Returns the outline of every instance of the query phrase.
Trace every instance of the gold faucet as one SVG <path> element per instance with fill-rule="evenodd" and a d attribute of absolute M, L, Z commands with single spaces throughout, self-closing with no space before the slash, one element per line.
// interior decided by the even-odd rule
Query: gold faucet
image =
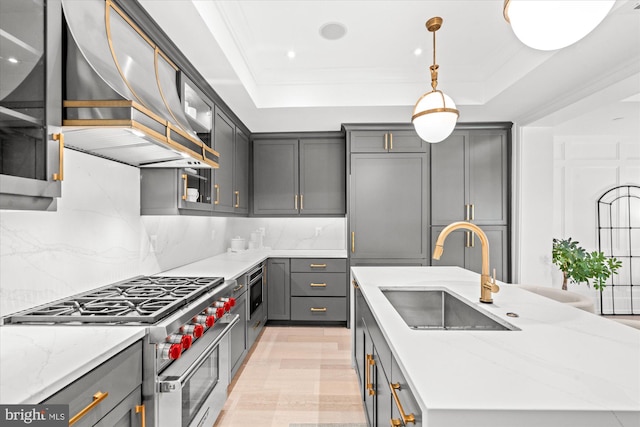
<path fill-rule="evenodd" d="M 493 280 L 489 274 L 489 245 L 487 237 L 483 230 L 476 225 L 465 221 L 460 221 L 449 224 L 441 231 L 436 242 L 433 254 L 434 259 L 439 260 L 444 250 L 444 242 L 447 236 L 453 231 L 460 229 L 466 229 L 478 234 L 481 242 L 482 250 L 481 290 L 480 302 L 485 303 L 493 303 L 492 294 L 499 292 L 499 288 L 495 280 L 495 268 Z"/>

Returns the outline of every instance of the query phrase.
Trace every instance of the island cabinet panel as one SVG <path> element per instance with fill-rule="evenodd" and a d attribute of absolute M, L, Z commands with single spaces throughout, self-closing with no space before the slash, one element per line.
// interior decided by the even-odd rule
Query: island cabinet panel
<path fill-rule="evenodd" d="M 351 260 L 378 259 L 416 259 L 426 261 L 428 244 L 428 178 L 427 174 L 428 158 L 426 153 L 398 154 L 351 154 L 350 198 L 349 203 L 349 251 Z"/>
<path fill-rule="evenodd" d="M 433 266 L 458 266 L 481 274 L 482 262 L 482 248 L 479 237 L 471 231 L 457 230 L 449 234 L 444 244 L 444 251 L 439 261 L 434 259 L 431 262 Z M 508 256 L 507 249 L 509 246 L 508 226 L 481 226 L 487 237 L 489 244 L 489 273 L 493 276 L 493 269 L 496 268 L 496 279 L 502 281 L 508 281 Z M 434 246 L 438 236 L 444 227 L 442 226 L 434 226 L 431 233 L 432 239 L 432 246 Z"/>
<path fill-rule="evenodd" d="M 290 320 L 290 297 L 291 293 L 290 280 L 290 260 L 287 258 L 272 258 L 268 260 L 267 269 L 267 294 L 268 303 L 267 307 L 268 315 L 268 320 Z"/>
<path fill-rule="evenodd" d="M 142 381 L 142 342 L 137 342 L 123 351 L 45 400 L 42 404 L 69 404 L 69 416 L 73 417 L 93 402 L 95 393 L 101 392 L 109 394 L 90 411 L 73 425 L 81 427 L 99 425 L 110 426 L 114 425 L 133 426 L 139 426 L 141 417 L 135 411 L 137 405 L 141 405 L 142 399 L 141 387 Z"/>
<path fill-rule="evenodd" d="M 275 215 L 287 216 L 310 215 L 344 215 L 346 210 L 345 191 L 345 160 L 344 137 L 341 133 L 329 132 L 306 134 L 259 134 L 253 137 L 253 214 L 266 216 Z"/>

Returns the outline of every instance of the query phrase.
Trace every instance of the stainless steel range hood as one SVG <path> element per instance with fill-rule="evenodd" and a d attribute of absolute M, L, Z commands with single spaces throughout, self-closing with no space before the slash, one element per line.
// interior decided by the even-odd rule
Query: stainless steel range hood
<path fill-rule="evenodd" d="M 65 146 L 139 167 L 173 167 L 218 168 L 219 154 L 201 140 L 191 126 L 180 101 L 178 86 L 179 69 L 137 25 L 110 0 L 62 0 L 68 30 L 65 75 L 66 82 L 63 127 Z"/>

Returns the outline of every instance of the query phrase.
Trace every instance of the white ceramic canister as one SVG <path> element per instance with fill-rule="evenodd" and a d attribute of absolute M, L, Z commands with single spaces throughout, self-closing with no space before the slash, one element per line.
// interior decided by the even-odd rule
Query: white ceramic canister
<path fill-rule="evenodd" d="M 231 239 L 230 250 L 236 252 L 245 250 L 245 239 L 238 236 L 235 236 L 237 237 Z"/>

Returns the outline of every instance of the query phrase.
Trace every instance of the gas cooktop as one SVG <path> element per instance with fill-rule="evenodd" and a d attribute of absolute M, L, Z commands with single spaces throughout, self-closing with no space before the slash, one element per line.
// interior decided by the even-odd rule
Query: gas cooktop
<path fill-rule="evenodd" d="M 100 288 L 16 313 L 4 319 L 4 323 L 49 323 L 56 324 L 60 323 L 79 324 L 93 323 L 126 325 L 137 324 L 154 324 L 223 283 L 225 279 L 218 277 L 185 277 L 142 276 L 105 286 Z"/>

